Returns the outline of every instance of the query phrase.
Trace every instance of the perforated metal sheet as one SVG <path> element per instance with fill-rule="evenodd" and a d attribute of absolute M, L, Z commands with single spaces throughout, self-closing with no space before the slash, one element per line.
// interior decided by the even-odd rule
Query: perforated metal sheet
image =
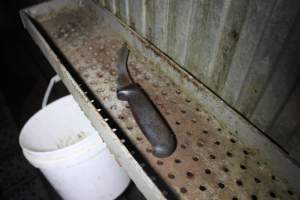
<path fill-rule="evenodd" d="M 117 75 L 115 66 L 117 57 L 116 52 L 121 46 L 122 38 L 112 31 L 110 27 L 104 26 L 89 11 L 82 9 L 55 14 L 50 17 L 40 17 L 39 20 L 50 36 L 88 85 L 127 134 L 130 139 L 142 153 L 152 166 L 181 199 L 230 199 L 234 200 L 243 199 L 299 199 L 295 191 L 291 191 L 285 185 L 284 181 L 280 180 L 268 167 L 263 160 L 259 159 L 258 151 L 247 147 L 231 133 L 223 130 L 217 120 L 204 111 L 200 105 L 183 91 L 169 78 L 148 60 L 132 49 L 129 59 L 129 70 L 135 81 L 142 85 L 174 130 L 178 141 L 178 147 L 173 155 L 164 159 L 157 159 L 151 153 L 150 145 L 138 127 L 127 104 L 118 100 L 116 96 L 116 81 Z"/>

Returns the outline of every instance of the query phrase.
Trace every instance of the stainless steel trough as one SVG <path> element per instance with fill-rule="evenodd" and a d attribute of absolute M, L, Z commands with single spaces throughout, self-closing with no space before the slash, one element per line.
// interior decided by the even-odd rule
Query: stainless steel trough
<path fill-rule="evenodd" d="M 300 169 L 290 161 L 284 153 L 258 130 L 167 56 L 103 8 L 90 1 L 77 1 L 65 0 L 47 2 L 21 11 L 21 15 L 24 25 L 69 90 L 106 143 L 118 161 L 127 171 L 129 175 L 143 194 L 149 199 L 228 199 L 232 200 L 245 199 L 299 199 L 300 183 Z M 129 71 L 136 82 L 143 86 L 175 132 L 178 142 L 176 151 L 170 156 L 166 158 L 158 159 L 151 154 L 151 146 L 138 127 L 126 102 L 119 101 L 116 96 L 116 63 L 117 57 L 116 53 L 124 41 L 128 42 L 131 52 L 129 59 Z"/>

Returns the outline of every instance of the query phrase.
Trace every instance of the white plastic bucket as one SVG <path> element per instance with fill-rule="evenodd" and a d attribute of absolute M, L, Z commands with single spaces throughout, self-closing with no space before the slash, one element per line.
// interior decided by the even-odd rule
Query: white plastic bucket
<path fill-rule="evenodd" d="M 92 126 L 71 95 L 69 95 L 58 100 L 50 104 L 32 116 L 22 129 L 19 140 L 24 155 L 31 164 L 41 170 L 51 184 L 61 196 L 65 200 L 81 200 L 85 199 L 92 200 L 112 200 L 119 196 L 126 188 L 131 181 L 125 172 L 114 159 L 112 154 L 110 153 L 105 144 Z"/>

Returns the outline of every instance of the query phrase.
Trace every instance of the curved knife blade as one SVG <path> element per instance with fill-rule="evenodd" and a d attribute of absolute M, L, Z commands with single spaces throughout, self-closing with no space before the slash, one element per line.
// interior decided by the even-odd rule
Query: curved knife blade
<path fill-rule="evenodd" d="M 127 65 L 128 55 L 129 55 L 129 51 L 126 45 L 127 44 L 123 44 L 121 49 L 118 51 L 118 55 L 119 59 L 117 64 L 118 72 L 118 80 L 117 78 L 118 83 L 117 84 L 119 89 L 127 86 L 133 83 L 132 80 L 132 79 L 128 71 Z"/>

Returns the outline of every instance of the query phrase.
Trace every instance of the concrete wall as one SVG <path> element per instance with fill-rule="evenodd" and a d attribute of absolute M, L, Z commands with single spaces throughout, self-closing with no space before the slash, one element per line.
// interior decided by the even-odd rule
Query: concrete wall
<path fill-rule="evenodd" d="M 300 2 L 296 0 L 240 0 L 111 0 L 101 0 L 97 2 L 106 8 L 163 51 L 238 111 L 279 144 L 300 162 L 300 26 L 300 18 L 299 14 Z"/>

